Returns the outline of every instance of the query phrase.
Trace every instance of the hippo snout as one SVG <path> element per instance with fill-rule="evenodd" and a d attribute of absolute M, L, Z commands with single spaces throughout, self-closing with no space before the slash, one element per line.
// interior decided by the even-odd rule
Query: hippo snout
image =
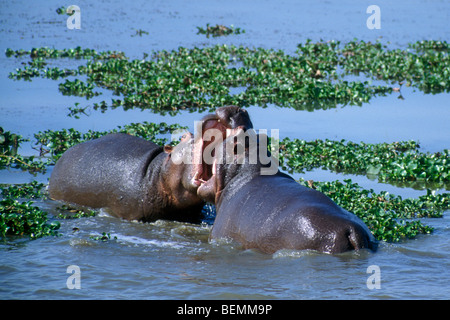
<path fill-rule="evenodd" d="M 351 223 L 346 223 L 346 226 L 341 231 L 337 233 L 334 243 L 331 248 L 330 253 L 338 253 L 355 250 L 365 249 L 369 249 L 375 252 L 377 248 L 377 244 L 373 237 L 368 230 L 358 223 L 353 222 Z"/>

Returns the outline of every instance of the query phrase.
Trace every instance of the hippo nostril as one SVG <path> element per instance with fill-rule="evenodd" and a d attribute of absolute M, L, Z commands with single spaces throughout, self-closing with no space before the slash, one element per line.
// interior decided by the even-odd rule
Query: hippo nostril
<path fill-rule="evenodd" d="M 359 243 L 358 242 L 355 236 L 354 230 L 348 230 L 346 233 L 345 237 L 348 239 L 348 248 L 351 250 L 357 250 L 361 248 L 361 244 Z"/>
<path fill-rule="evenodd" d="M 345 239 L 347 239 L 347 245 L 349 250 L 359 250 L 365 248 L 372 249 L 370 250 L 376 251 L 376 244 L 370 240 L 370 239 L 362 229 L 362 227 L 357 225 L 353 225 L 355 226 L 351 226 L 346 232 L 345 235 Z"/>

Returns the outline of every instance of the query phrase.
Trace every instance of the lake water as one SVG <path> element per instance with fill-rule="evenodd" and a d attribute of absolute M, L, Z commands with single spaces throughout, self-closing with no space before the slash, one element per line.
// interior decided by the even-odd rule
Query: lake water
<path fill-rule="evenodd" d="M 10 238 L 0 243 L 0 299 L 450 299 L 450 294 L 450 211 L 441 219 L 424 219 L 424 223 L 435 227 L 435 233 L 395 244 L 381 243 L 377 253 L 363 251 L 336 255 L 328 255 L 305 251 L 283 251 L 268 255 L 241 249 L 235 243 L 208 243 L 209 226 L 160 221 L 148 224 L 126 222 L 101 214 L 97 217 L 61 221 L 60 237 L 47 237 L 32 241 Z M 79 46 L 100 50 L 123 50 L 129 58 L 140 58 L 154 50 L 211 45 L 222 43 L 280 49 L 292 54 L 299 42 L 336 39 L 345 42 L 355 38 L 373 41 L 381 37 L 395 47 L 406 47 L 407 43 L 425 39 L 450 40 L 450 3 L 446 1 L 375 1 L 381 10 L 381 30 L 369 30 L 366 26 L 368 4 L 360 1 L 194 1 L 130 1 L 125 5 L 119 1 L 75 1 L 81 10 L 81 30 L 68 30 L 65 17 L 55 13 L 61 1 L 25 1 L 3 2 L 0 9 L 0 51 L 47 46 L 60 49 Z M 450 147 L 450 94 L 427 95 L 404 87 L 401 101 L 396 94 L 373 99 L 369 104 L 308 112 L 270 106 L 266 109 L 255 106 L 248 108 L 256 129 L 280 129 L 280 137 L 311 139 L 342 139 L 375 143 L 414 139 L 419 142 L 423 151 L 435 152 Z M 82 98 L 62 96 L 58 91 L 58 81 L 36 79 L 31 82 L 13 81 L 7 78 L 8 73 L 21 66 L 21 59 L 8 58 L 0 54 L 0 126 L 31 139 L 36 132 L 51 129 L 74 128 L 81 131 L 113 129 L 117 126 L 139 121 L 178 123 L 191 126 L 204 114 L 184 112 L 175 117 L 157 115 L 148 111 L 111 110 L 76 119 L 67 117 L 67 108 L 77 102 L 86 103 Z M 384 190 L 407 197 L 417 197 L 427 191 L 382 184 L 364 177 L 336 174 L 320 169 L 297 176 L 319 180 L 335 180 L 350 177 L 366 188 Z M 198 26 L 204 27 L 207 23 L 231 25 L 245 29 L 247 33 L 236 36 L 209 38 L 196 34 Z M 0 183 L 22 183 L 36 180 L 47 183 L 49 173 L 35 177 L 15 170 L 1 170 Z M 69 290 L 66 281 L 71 274 L 66 269 L 72 265 L 79 266 L 81 288 Z M 379 266 L 380 288 L 371 288 L 369 266 Z M 104 242 L 90 240 L 105 231 L 117 239 Z M 45 201 L 36 204 L 53 213 L 57 202 Z M 20 154 L 36 154 L 30 145 L 24 145 Z M 148 35 L 134 36 L 139 29 L 147 31 Z M 104 94 L 99 100 L 109 100 Z"/>

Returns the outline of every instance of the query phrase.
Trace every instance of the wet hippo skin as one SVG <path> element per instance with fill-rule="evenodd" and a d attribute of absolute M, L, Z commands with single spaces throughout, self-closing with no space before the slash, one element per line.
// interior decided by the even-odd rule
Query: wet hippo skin
<path fill-rule="evenodd" d="M 373 236 L 364 223 L 356 216 L 340 207 L 325 195 L 315 190 L 301 185 L 289 176 L 279 171 L 272 175 L 261 175 L 261 163 L 250 164 L 248 158 L 249 152 L 256 152 L 256 148 L 245 147 L 245 163 L 237 164 L 237 154 L 232 163 L 226 163 L 224 158 L 222 164 L 214 162 L 212 172 L 212 177 L 201 185 L 198 190 L 199 195 L 206 201 L 216 203 L 216 218 L 210 235 L 210 239 L 227 238 L 240 242 L 245 249 L 257 249 L 265 253 L 273 253 L 281 249 L 289 249 L 300 250 L 308 249 L 329 253 L 338 253 L 365 248 L 376 250 L 377 244 Z M 256 140 L 253 140 L 256 147 Z"/>
<path fill-rule="evenodd" d="M 138 220 L 147 222 L 163 219 L 193 222 L 200 222 L 202 217 L 201 209 L 205 203 L 197 194 L 197 189 L 206 171 L 202 174 L 202 165 L 174 162 L 173 159 L 181 157 L 186 153 L 195 152 L 193 136 L 187 132 L 176 147 L 167 146 L 162 147 L 141 138 L 121 133 L 116 133 L 79 144 L 67 150 L 57 162 L 50 177 L 49 188 L 50 197 L 55 200 L 61 200 L 71 203 L 94 208 L 105 208 L 111 215 L 129 220 Z M 217 128 L 224 136 L 227 129 L 237 127 L 251 128 L 252 124 L 246 111 L 236 106 L 225 106 L 217 109 L 215 113 L 204 117 L 202 133 L 209 128 Z M 203 152 L 202 147 L 196 152 Z"/>
<path fill-rule="evenodd" d="M 154 221 L 161 218 L 185 221 L 199 221 L 203 202 L 196 194 L 197 185 L 193 183 L 192 165 L 176 165 L 171 160 L 171 153 L 183 152 L 183 149 L 190 148 L 192 141 L 190 134 L 186 135 L 178 146 L 174 148 L 168 147 L 164 148 L 141 138 L 121 133 L 117 133 L 79 144 L 66 151 L 56 164 L 51 175 L 49 186 L 49 193 L 51 198 L 94 208 L 106 208 L 111 215 L 129 220 Z"/>

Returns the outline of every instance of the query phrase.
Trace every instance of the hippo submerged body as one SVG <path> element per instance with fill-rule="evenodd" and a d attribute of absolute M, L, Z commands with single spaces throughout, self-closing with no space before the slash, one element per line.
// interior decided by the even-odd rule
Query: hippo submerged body
<path fill-rule="evenodd" d="M 189 166 L 173 164 L 170 160 L 170 152 L 179 152 L 184 148 L 189 148 L 189 137 L 173 150 L 168 150 L 164 152 L 162 147 L 141 138 L 121 133 L 117 133 L 79 144 L 66 151 L 56 164 L 51 175 L 49 186 L 49 194 L 52 199 L 59 200 L 95 208 L 106 208 L 111 215 L 129 220 L 153 221 L 162 218 L 184 221 L 195 221 L 199 219 L 203 202 L 196 196 L 196 186 L 191 183 L 192 174 Z"/>
<path fill-rule="evenodd" d="M 273 176 L 256 176 L 245 184 L 240 184 L 239 179 L 231 183 L 223 191 L 219 201 L 216 205 L 217 215 L 210 238 L 219 238 L 230 237 L 243 243 L 245 248 L 256 248 L 267 253 L 272 253 L 281 249 L 291 249 L 300 250 L 309 249 L 329 253 L 337 253 L 365 248 L 373 249 L 374 240 L 366 226 L 354 215 L 337 206 L 334 202 L 320 192 L 301 185 L 291 178 L 280 173 Z"/>
<path fill-rule="evenodd" d="M 67 150 L 57 162 L 50 177 L 49 194 L 52 199 L 95 208 L 105 208 L 111 215 L 129 220 L 138 220 L 147 222 L 163 219 L 191 222 L 200 222 L 202 215 L 201 210 L 205 202 L 197 195 L 197 189 L 200 184 L 202 165 L 172 160 L 182 158 L 189 153 L 202 152 L 201 148 L 196 151 L 194 139 L 190 133 L 186 133 L 176 147 L 166 146 L 162 147 L 141 138 L 121 133 L 116 133 L 79 144 Z M 201 134 L 209 128 L 214 128 L 225 134 L 226 130 L 238 126 L 251 129 L 252 125 L 246 111 L 236 106 L 227 106 L 216 109 L 215 114 L 204 116 Z"/>
<path fill-rule="evenodd" d="M 372 234 L 361 220 L 353 214 L 336 205 L 331 199 L 319 192 L 301 185 L 289 176 L 279 171 L 272 175 L 261 175 L 262 166 L 259 162 L 251 165 L 248 160 L 249 149 L 245 148 L 245 163 L 238 164 L 235 157 L 232 163 L 226 163 L 224 159 L 222 165 L 217 162 L 213 164 L 212 175 L 198 190 L 199 195 L 207 201 L 214 202 L 216 206 L 216 218 L 210 235 L 210 239 L 229 238 L 241 243 L 245 249 L 257 249 L 265 253 L 273 253 L 281 249 L 288 249 L 301 250 L 307 249 L 330 253 L 337 253 L 365 248 L 376 250 L 376 242 Z"/>

